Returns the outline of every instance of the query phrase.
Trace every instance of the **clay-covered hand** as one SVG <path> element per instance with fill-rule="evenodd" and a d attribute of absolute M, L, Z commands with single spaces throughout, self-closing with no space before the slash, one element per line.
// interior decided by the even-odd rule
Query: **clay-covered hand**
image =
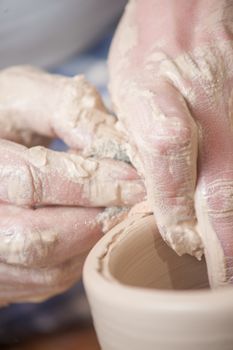
<path fill-rule="evenodd" d="M 115 109 L 132 143 L 137 149 L 140 156 L 149 196 L 160 232 L 169 245 L 180 255 L 187 253 L 200 258 L 204 244 L 211 286 L 232 282 L 233 270 L 233 48 L 233 1 L 219 0 L 210 1 L 200 0 L 164 0 L 131 0 L 127 7 L 112 44 L 109 63 L 110 71 L 110 89 Z"/>
<path fill-rule="evenodd" d="M 31 68 L 17 67 L 0 72 L 0 123 L 0 238 L 0 305 L 19 301 L 38 301 L 63 291 L 73 284 L 80 276 L 83 263 L 86 255 L 90 249 L 102 235 L 103 224 L 102 207 L 111 206 L 130 206 L 144 197 L 144 187 L 135 170 L 129 165 L 123 162 L 109 159 L 85 158 L 78 152 L 56 152 L 41 146 L 25 147 L 35 143 L 35 135 L 52 138 L 59 135 L 69 145 L 77 149 L 92 143 L 99 130 L 106 129 L 104 119 L 109 120 L 98 93 L 82 77 L 70 78 L 49 75 Z"/>

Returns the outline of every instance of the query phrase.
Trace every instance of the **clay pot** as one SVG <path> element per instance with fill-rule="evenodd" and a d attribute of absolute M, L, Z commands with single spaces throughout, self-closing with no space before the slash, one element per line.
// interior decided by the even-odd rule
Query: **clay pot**
<path fill-rule="evenodd" d="M 84 269 L 84 282 L 92 312 L 99 341 L 103 350 L 233 350 L 233 289 L 229 287 L 223 289 L 213 290 L 208 289 L 208 280 L 205 261 L 200 262 L 189 256 L 178 257 L 162 240 L 154 223 L 154 219 L 151 215 L 135 220 L 130 218 L 118 225 L 105 235 L 93 249 L 87 258 Z"/>

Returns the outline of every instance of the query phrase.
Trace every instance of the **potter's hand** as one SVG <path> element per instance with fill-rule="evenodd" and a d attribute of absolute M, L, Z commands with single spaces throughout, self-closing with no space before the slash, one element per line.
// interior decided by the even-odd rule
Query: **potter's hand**
<path fill-rule="evenodd" d="M 58 135 L 73 146 L 80 147 L 94 138 L 90 128 L 94 128 L 91 116 L 101 120 L 106 113 L 98 95 L 82 78 L 71 79 L 51 76 L 31 69 L 16 68 L 0 72 L 0 119 L 1 123 L 0 142 L 0 305 L 13 302 L 41 300 L 66 289 L 80 277 L 82 265 L 86 254 L 102 234 L 101 210 L 89 207 L 122 206 L 130 206 L 143 198 L 143 187 L 135 170 L 125 163 L 108 159 L 86 159 L 78 153 L 55 152 L 40 146 L 28 148 L 11 140 L 29 145 L 34 141 L 32 135 L 37 134 L 48 137 Z M 90 118 L 90 124 L 86 116 Z"/>
<path fill-rule="evenodd" d="M 233 1 L 177 0 L 139 0 L 130 2 L 127 8 L 113 41 L 110 56 L 110 88 L 116 112 L 129 134 L 131 141 L 138 149 L 147 186 L 149 198 L 152 204 L 159 229 L 163 237 L 178 254 L 188 253 L 200 257 L 202 253 L 202 244 L 204 244 L 209 272 L 210 281 L 213 286 L 233 281 L 233 97 L 232 83 L 233 73 L 233 44 L 232 39 Z"/>

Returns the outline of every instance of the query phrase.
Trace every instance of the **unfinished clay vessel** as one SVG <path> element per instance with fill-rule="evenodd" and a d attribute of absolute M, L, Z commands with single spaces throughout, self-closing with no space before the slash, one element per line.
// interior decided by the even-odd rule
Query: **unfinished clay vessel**
<path fill-rule="evenodd" d="M 130 217 L 118 225 L 105 235 L 93 249 L 87 258 L 84 269 L 84 282 L 92 312 L 99 341 L 103 350 L 224 350 L 233 350 L 233 288 L 227 287 L 211 291 L 208 286 L 208 280 L 205 261 L 198 262 L 195 258 L 186 255 L 180 258 L 164 243 L 154 223 L 153 215 L 148 215 L 135 220 L 134 216 Z"/>

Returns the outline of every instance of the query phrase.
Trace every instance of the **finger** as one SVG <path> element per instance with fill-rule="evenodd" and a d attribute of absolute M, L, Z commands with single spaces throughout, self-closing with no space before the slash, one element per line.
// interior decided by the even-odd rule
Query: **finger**
<path fill-rule="evenodd" d="M 0 253 L 0 261 L 8 264 L 19 265 L 30 267 L 43 267 L 54 266 L 76 256 L 86 254 L 102 235 L 102 224 L 98 219 L 101 212 L 99 209 L 90 209 L 67 207 L 57 207 L 39 208 L 35 210 L 22 208 L 11 206 L 1 206 L 0 217 L 0 234 L 1 238 Z"/>
<path fill-rule="evenodd" d="M 36 75 L 41 71 L 28 67 L 22 67 L 22 70 L 18 67 L 12 67 L 7 69 L 0 71 L 0 91 L 1 95 L 0 108 L 0 137 L 9 140 L 30 146 L 48 143 L 49 138 L 54 136 L 53 132 L 38 132 L 37 127 L 31 127 L 28 125 L 33 124 L 33 120 L 39 128 L 39 120 L 40 118 L 38 109 L 42 109 L 46 110 L 47 106 L 43 103 L 41 104 L 40 98 L 42 94 L 48 92 L 43 90 L 42 84 L 38 84 L 37 88 L 38 92 L 34 87 L 35 83 L 33 76 L 34 70 Z M 43 113 L 40 120 L 43 125 Z M 27 101 L 31 100 L 31 104 L 27 102 Z M 42 125 L 41 131 L 44 129 Z"/>
<path fill-rule="evenodd" d="M 201 177 L 202 181 L 199 181 L 196 197 L 196 209 L 198 220 L 200 233 L 202 237 L 205 249 L 205 255 L 207 263 L 208 274 L 211 287 L 217 287 L 229 284 L 233 284 L 233 170 L 232 166 L 233 162 L 232 156 L 231 147 L 222 158 L 218 157 L 218 162 L 213 155 L 213 150 L 209 149 L 210 160 L 207 164 L 202 166 Z M 218 154 L 222 151 L 219 149 Z"/>
<path fill-rule="evenodd" d="M 80 278 L 83 264 L 86 256 L 91 247 L 99 238 L 102 234 L 102 230 L 109 222 L 112 226 L 112 219 L 115 220 L 119 213 L 113 211 L 112 218 L 108 210 L 106 215 L 97 209 L 69 208 L 41 208 L 34 211 L 27 209 L 18 208 L 13 206 L 2 206 L 0 219 L 1 223 L 0 230 L 1 234 L 0 265 L 0 304 L 12 302 L 29 301 L 41 301 L 51 296 L 62 292 L 67 289 Z"/>
<path fill-rule="evenodd" d="M 176 89 L 166 81 L 160 81 L 152 90 L 148 89 L 144 85 L 142 88 L 134 85 L 133 90 L 129 90 L 129 94 L 126 98 L 121 110 L 122 118 L 125 118 L 127 126 L 140 153 L 143 164 L 149 198 L 152 205 L 160 232 L 165 240 L 180 255 L 187 253 L 200 258 L 202 254 L 202 246 L 200 238 L 196 230 L 196 221 L 194 205 L 194 195 L 196 180 L 197 142 L 197 128 L 190 114 L 184 99 Z"/>
<path fill-rule="evenodd" d="M 27 209 L 3 204 L 0 208 L 0 236 L 1 240 L 0 251 L 0 262 L 18 266 L 23 266 L 33 268 L 45 268 L 57 265 L 76 256 L 80 256 L 82 261 L 90 249 L 98 240 L 106 229 L 115 226 L 124 217 L 127 212 L 124 208 L 120 209 L 115 207 L 102 210 L 94 208 L 89 209 L 72 207 L 51 207 L 34 209 Z"/>
<path fill-rule="evenodd" d="M 7 68 L 0 72 L 0 91 L 1 95 L 0 108 L 0 137 L 5 138 L 28 145 L 33 139 L 36 133 L 48 137 L 53 137 L 57 136 L 63 139 L 70 147 L 75 148 L 93 147 L 99 149 L 109 152 L 111 147 L 111 153 L 117 156 L 121 150 L 122 137 L 115 127 L 116 119 L 108 114 L 103 104 L 100 96 L 94 87 L 85 80 L 83 76 L 77 76 L 72 78 L 56 75 L 52 75 L 28 66 Z"/>
<path fill-rule="evenodd" d="M 36 302 L 41 301 L 57 294 L 61 293 L 71 287 L 74 283 L 78 281 L 81 275 L 84 258 L 79 256 L 78 256 L 64 263 L 52 268 L 31 269 L 24 267 L 8 265 L 1 263 L 0 266 L 0 304 L 27 301 Z"/>
<path fill-rule="evenodd" d="M 4 140 L 0 140 L 0 201 L 25 206 L 54 205 L 93 206 L 129 206 L 141 200 L 145 194 L 143 185 L 136 172 L 132 167 L 125 163 L 107 159 L 100 160 L 90 159 L 85 159 L 78 155 L 52 151 L 42 147 L 36 147 L 28 149 L 26 147 Z"/>

